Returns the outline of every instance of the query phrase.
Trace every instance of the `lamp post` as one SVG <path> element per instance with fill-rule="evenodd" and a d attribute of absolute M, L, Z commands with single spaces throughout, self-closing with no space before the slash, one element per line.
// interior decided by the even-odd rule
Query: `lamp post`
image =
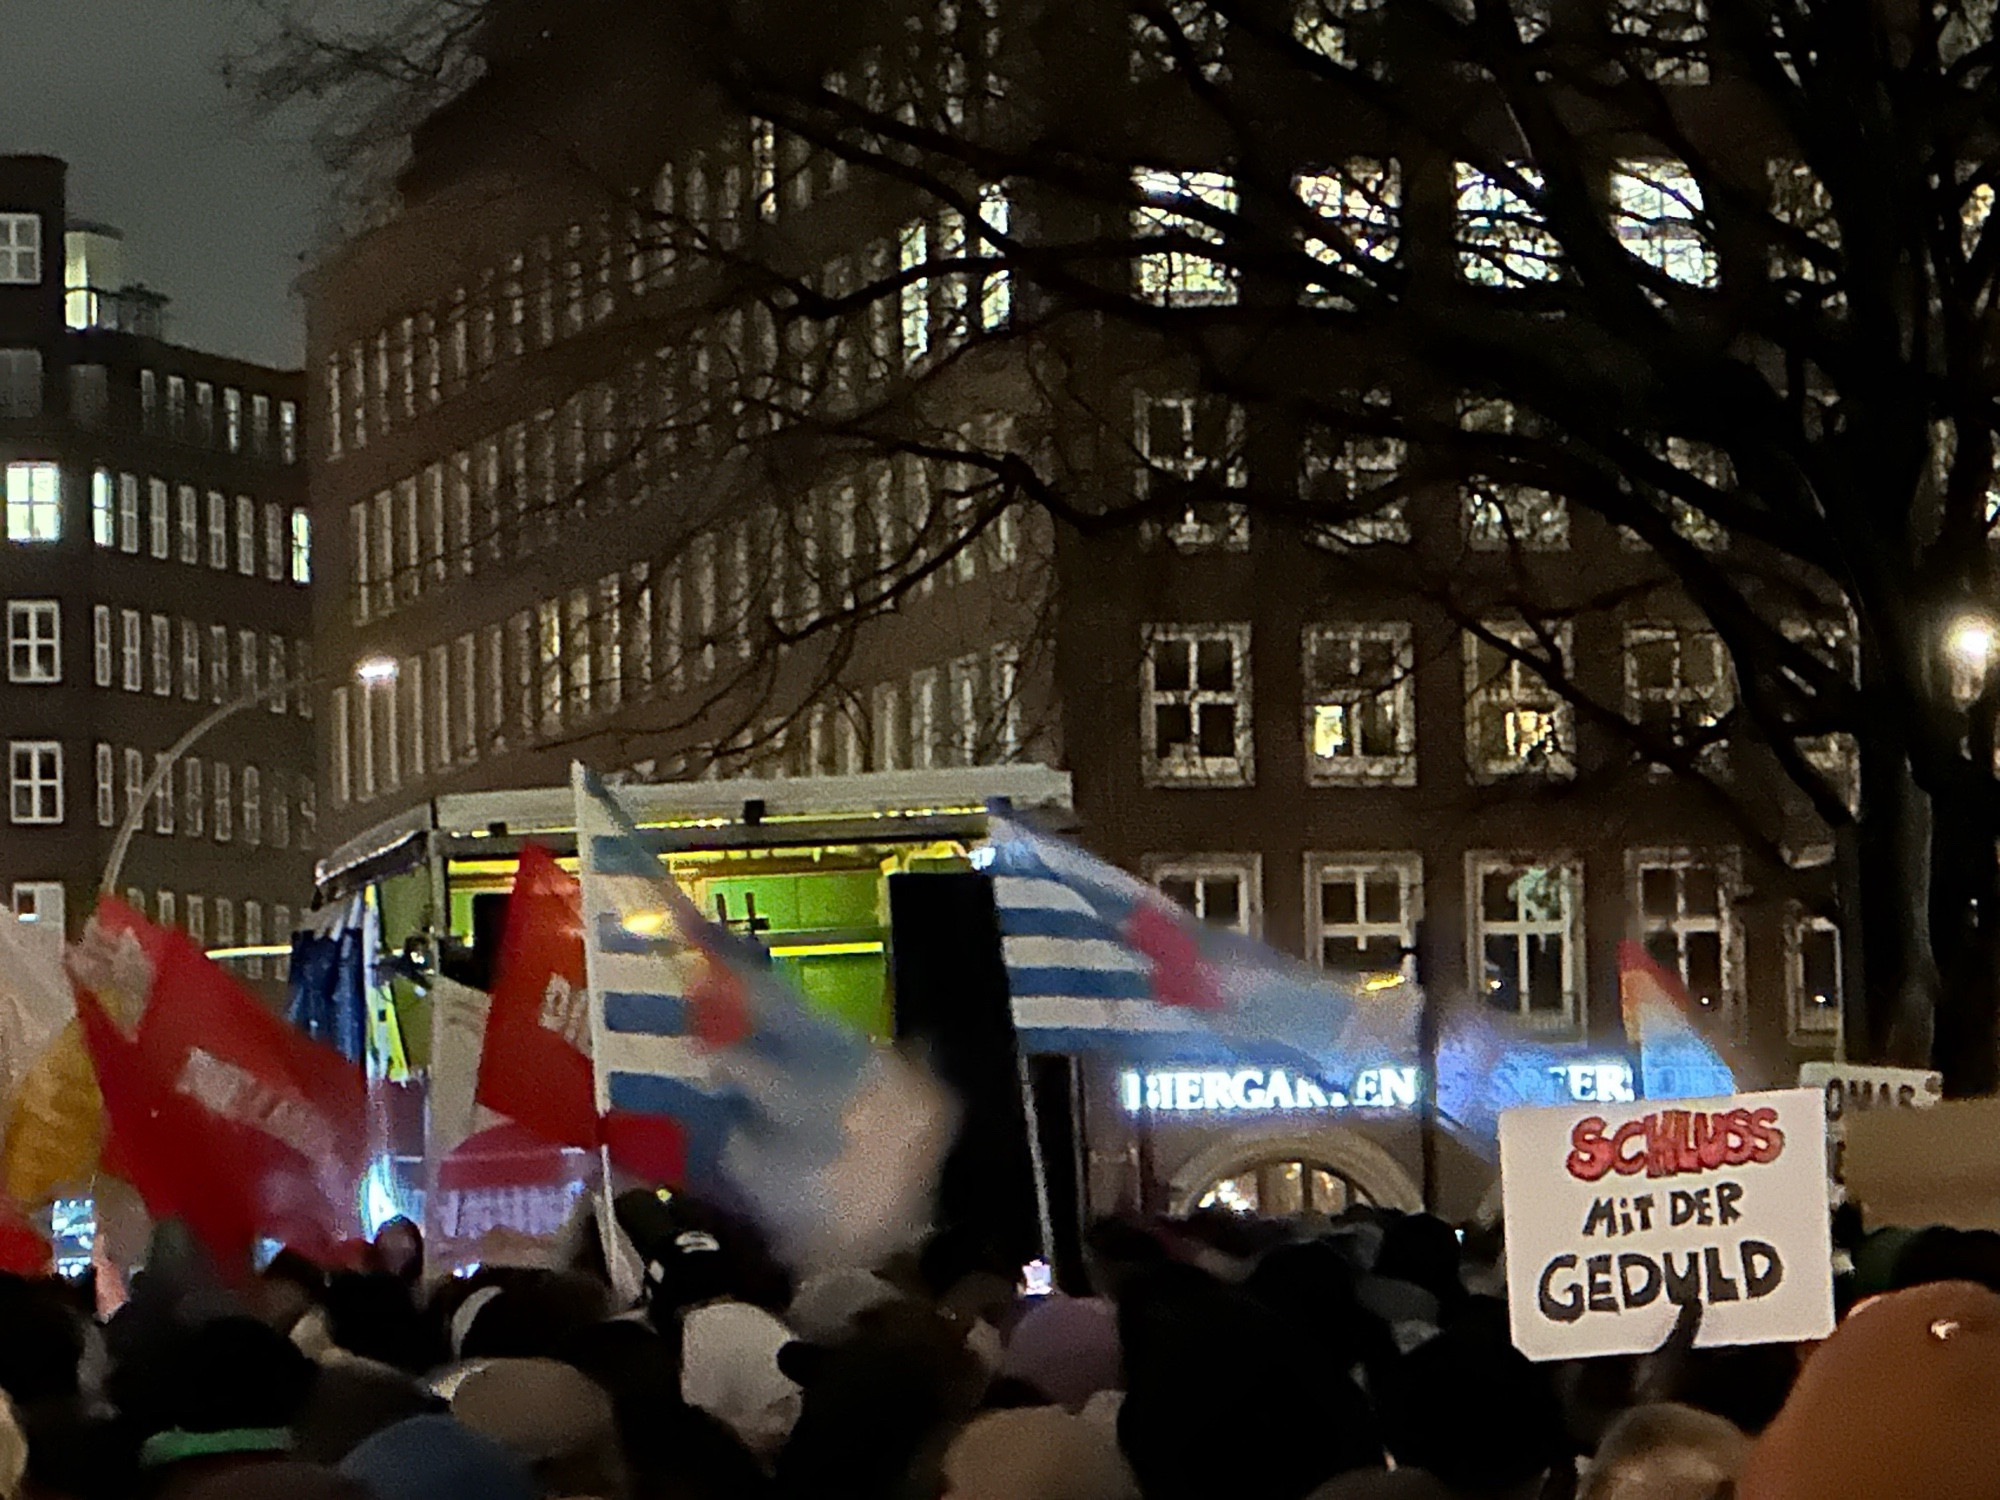
<path fill-rule="evenodd" d="M 301 687 L 312 688 L 328 680 L 324 675 L 297 680 L 280 680 L 217 707 L 194 724 L 159 757 L 136 798 L 132 798 L 110 850 L 100 884 L 101 893 L 114 894 L 132 840 L 181 757 L 220 724 L 246 709 L 254 708 Z M 394 681 L 399 672 L 395 660 L 384 655 L 366 658 L 355 667 L 355 679 L 365 686 Z"/>

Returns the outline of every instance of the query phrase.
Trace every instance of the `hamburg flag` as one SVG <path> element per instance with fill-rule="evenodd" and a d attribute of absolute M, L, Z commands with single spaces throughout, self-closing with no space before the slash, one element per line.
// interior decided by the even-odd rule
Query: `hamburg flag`
<path fill-rule="evenodd" d="M 758 1220 L 781 1255 L 797 1270 L 871 1264 L 916 1242 L 927 1225 L 931 1191 L 956 1124 L 955 1112 L 929 1075 L 811 1010 L 771 967 L 761 948 L 704 917 L 675 882 L 609 790 L 580 764 L 574 772 L 586 946 L 597 1040 L 596 1064 L 609 1105 L 631 1118 L 671 1119 L 687 1133 L 690 1182 Z"/>
<path fill-rule="evenodd" d="M 106 897 L 105 925 L 134 932 L 154 962 L 150 992 L 135 1034 L 128 1037 L 88 990 L 79 990 L 78 1013 L 105 1101 L 114 1156 L 156 1217 L 181 1217 L 225 1270 L 243 1267 L 256 1236 L 278 1237 L 310 1253 L 325 1253 L 356 1231 L 356 1189 L 367 1160 L 365 1086 L 357 1065 L 289 1028 L 180 932 L 160 929 Z"/>

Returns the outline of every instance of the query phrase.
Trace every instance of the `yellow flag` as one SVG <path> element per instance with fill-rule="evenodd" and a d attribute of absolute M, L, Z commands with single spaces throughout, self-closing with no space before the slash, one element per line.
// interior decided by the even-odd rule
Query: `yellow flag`
<path fill-rule="evenodd" d="M 104 1128 L 102 1101 L 78 1023 L 72 1020 L 29 1070 L 14 1099 L 6 1131 L 3 1166 L 6 1193 L 19 1205 L 37 1205 L 49 1199 L 60 1189 L 87 1183 L 97 1168 Z"/>

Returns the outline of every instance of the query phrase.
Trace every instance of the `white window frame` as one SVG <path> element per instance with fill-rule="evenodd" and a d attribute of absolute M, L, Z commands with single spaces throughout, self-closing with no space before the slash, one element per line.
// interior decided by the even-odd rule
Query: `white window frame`
<path fill-rule="evenodd" d="M 212 809 L 213 840 L 219 843 L 229 843 L 233 841 L 235 812 L 232 768 L 227 762 L 217 761 L 212 764 L 210 777 Z"/>
<path fill-rule="evenodd" d="M 201 758 L 189 755 L 183 758 L 182 816 L 181 820 L 185 836 L 198 839 L 205 837 L 207 797 L 205 787 L 204 764 Z"/>
<path fill-rule="evenodd" d="M 93 634 L 94 682 L 97 687 L 110 688 L 114 681 L 114 644 L 111 607 L 102 604 L 93 606 L 92 614 Z"/>
<path fill-rule="evenodd" d="M 147 773 L 144 755 L 138 748 L 127 746 L 122 751 L 125 815 L 138 825 L 143 817 L 143 794 Z"/>
<path fill-rule="evenodd" d="M 60 602 L 55 600 L 8 600 L 8 681 L 18 684 L 58 684 L 62 678 Z"/>
<path fill-rule="evenodd" d="M 1577 1029 L 1586 1013 L 1585 893 L 1583 861 L 1572 853 L 1527 854 L 1472 850 L 1466 854 L 1467 903 L 1466 942 L 1467 973 L 1482 999 L 1491 993 L 1486 975 L 1485 944 L 1488 936 L 1522 940 L 1516 955 L 1516 982 L 1520 1002 L 1513 1013 L 1519 1022 L 1535 1030 L 1566 1031 Z M 1513 919 L 1488 919 L 1484 913 L 1483 888 L 1486 875 L 1514 873 L 1517 877 L 1533 870 L 1554 870 L 1563 878 L 1562 900 L 1565 909 L 1561 923 L 1521 918 L 1518 900 Z M 1530 1009 L 1523 981 L 1527 978 L 1529 939 L 1551 936 L 1562 937 L 1561 1008 Z"/>
<path fill-rule="evenodd" d="M 1742 859 L 1737 850 L 1656 847 L 1629 849 L 1625 857 L 1630 928 L 1655 961 L 1680 976 L 1699 1012 L 1720 1017 L 1733 1030 L 1741 1025 L 1745 995 L 1744 934 L 1738 906 L 1743 896 Z M 1712 998 L 1697 994 L 1687 975 L 1689 939 L 1713 935 L 1718 955 L 1718 993 Z M 1643 886 L 1647 871 L 1666 872 L 1672 876 L 1674 910 L 1660 917 L 1646 911 Z M 1704 871 L 1714 882 L 1717 909 L 1713 915 L 1687 911 L 1686 873 Z M 1660 947 L 1672 944 L 1671 959 Z"/>
<path fill-rule="evenodd" d="M 53 826 L 64 822 L 63 769 L 63 747 L 58 740 L 9 740 L 10 781 L 10 820 L 14 825 Z"/>
<path fill-rule="evenodd" d="M 1304 691 L 1304 737 L 1308 784 L 1319 786 L 1383 785 L 1413 787 L 1417 778 L 1414 626 L 1408 621 L 1319 622 L 1303 628 L 1301 654 Z M 1395 748 L 1387 754 L 1374 755 L 1323 748 L 1359 741 L 1352 728 L 1355 709 L 1365 703 L 1386 703 Z M 1393 656 L 1391 681 L 1375 689 L 1359 682 L 1362 651 L 1369 643 L 1387 644 Z M 1356 685 L 1350 690 L 1316 691 L 1323 662 L 1343 656 Z"/>
<path fill-rule="evenodd" d="M 1623 659 L 1627 715 L 1634 723 L 1645 725 L 1651 705 L 1664 708 L 1670 735 L 1681 745 L 1717 724 L 1733 705 L 1733 684 L 1728 653 L 1718 633 L 1711 629 L 1665 621 L 1628 622 L 1624 628 Z M 1670 648 L 1672 681 L 1664 687 L 1641 685 L 1639 650 L 1654 646 Z M 1687 680 L 1690 657 L 1709 656 L 1710 687 L 1690 686 Z M 1705 748 L 1711 755 L 1722 751 L 1718 742 Z"/>
<path fill-rule="evenodd" d="M 52 461 L 25 460 L 8 463 L 6 467 L 6 506 L 7 538 L 9 542 L 34 544 L 60 542 L 62 530 L 62 486 L 60 465 Z"/>
<path fill-rule="evenodd" d="M 228 499 L 222 492 L 211 490 L 206 495 L 208 546 L 207 564 L 212 570 L 225 571 L 229 568 L 229 522 Z"/>
<path fill-rule="evenodd" d="M 176 493 L 177 527 L 177 559 L 181 564 L 200 565 L 201 522 L 199 493 L 193 485 L 178 485 Z"/>
<path fill-rule="evenodd" d="M 307 586 L 312 580 L 312 529 L 310 512 L 302 507 L 294 507 L 290 514 L 290 542 L 289 575 L 291 583 Z M 465 555 L 469 565 L 470 550 L 468 545 Z"/>
<path fill-rule="evenodd" d="M 163 479 L 148 478 L 148 494 L 149 555 L 156 560 L 168 560 L 172 552 L 172 523 L 169 486 Z M 121 483 L 128 479 L 136 486 L 137 476 L 121 476 Z"/>
<path fill-rule="evenodd" d="M 128 692 L 142 692 L 144 688 L 144 646 L 142 616 L 138 610 L 122 609 L 120 613 L 120 632 L 121 688 Z"/>
<path fill-rule="evenodd" d="M 93 470 L 92 487 L 92 528 L 94 545 L 101 549 L 114 549 L 117 543 L 117 524 L 116 503 L 110 471 L 100 468 Z"/>
<path fill-rule="evenodd" d="M 1146 785 L 1156 787 L 1247 787 L 1255 784 L 1254 703 L 1251 658 L 1252 625 L 1248 622 L 1162 623 L 1143 624 L 1140 686 L 1142 777 Z M 1199 753 L 1202 709 L 1225 704 L 1234 709 L 1233 755 L 1205 757 Z M 1227 642 L 1231 656 L 1231 686 L 1227 691 L 1199 686 L 1199 647 L 1203 642 Z M 1191 719 L 1191 739 L 1183 750 L 1164 754 L 1158 738 L 1159 709 L 1185 707 Z M 1158 688 L 1158 665 L 1169 651 L 1178 651 L 1187 665 L 1187 688 Z"/>
<path fill-rule="evenodd" d="M 1264 917 L 1262 869 L 1262 856 L 1255 853 L 1223 853 L 1157 854 L 1144 856 L 1140 866 L 1147 882 L 1165 894 L 1168 881 L 1186 882 L 1193 887 L 1194 905 L 1182 907 L 1201 921 L 1254 938 L 1261 937 Z M 1235 880 L 1239 895 L 1237 917 L 1234 923 L 1219 922 L 1210 915 L 1208 882 L 1218 880 Z"/>
<path fill-rule="evenodd" d="M 245 495 L 237 495 L 234 502 L 235 517 L 236 571 L 243 576 L 255 576 L 258 568 L 257 550 L 258 546 L 257 507 L 254 499 Z"/>
<path fill-rule="evenodd" d="M 171 697 L 174 691 L 174 659 L 172 619 L 165 614 L 152 614 L 148 621 L 150 660 L 152 679 L 151 690 L 154 696 Z"/>
<path fill-rule="evenodd" d="M 1467 547 L 1479 551 L 1555 552 L 1570 547 L 1570 513 L 1565 497 L 1537 486 L 1511 481 L 1499 482 L 1475 473 L 1459 486 Z M 1459 430 L 1471 433 L 1513 434 L 1521 421 L 1515 404 L 1508 400 L 1467 395 L 1459 397 Z"/>
<path fill-rule="evenodd" d="M 1226 398 L 1208 394 L 1162 394 L 1140 391 L 1134 397 L 1135 446 L 1141 461 L 1135 489 L 1143 500 L 1150 492 L 1156 476 L 1186 483 L 1219 480 L 1223 489 L 1243 489 L 1249 482 L 1245 456 L 1245 419 L 1243 409 Z M 1249 549 L 1250 521 L 1247 505 L 1231 502 L 1190 502 L 1182 516 L 1161 528 L 1176 548 L 1185 552 L 1213 550 L 1240 552 Z M 1177 416 L 1180 439 L 1169 452 L 1154 450 L 1155 424 L 1168 416 Z M 1212 429 L 1219 415 L 1225 451 L 1210 455 L 1199 450 L 1203 429 Z M 1221 514 L 1207 518 L 1197 512 L 1197 503 L 1217 506 Z"/>
<path fill-rule="evenodd" d="M 181 692 L 184 701 L 200 702 L 203 687 L 201 641 L 201 628 L 196 622 L 184 619 L 179 623 Z"/>
<path fill-rule="evenodd" d="M 190 892 L 186 899 L 186 930 L 191 940 L 199 947 L 206 948 L 207 944 L 206 924 L 207 906 L 206 896 Z"/>
<path fill-rule="evenodd" d="M 1416 971 L 1414 950 L 1424 911 L 1423 859 L 1419 854 L 1400 851 L 1381 852 L 1309 853 L 1305 856 L 1305 924 L 1310 960 L 1317 968 L 1346 972 L 1326 962 L 1327 940 L 1353 940 L 1368 955 L 1380 951 L 1386 961 L 1368 975 L 1414 980 Z M 1329 885 L 1345 885 L 1355 890 L 1355 919 L 1336 923 L 1326 918 L 1324 891 Z M 1369 886 L 1381 884 L 1385 879 L 1396 883 L 1399 909 L 1394 920 L 1381 920 L 1367 905 Z M 1352 978 L 1368 987 L 1359 969 Z"/>
<path fill-rule="evenodd" d="M 42 217 L 36 213 L 0 212 L 0 285 L 39 285 L 43 276 Z"/>
<path fill-rule="evenodd" d="M 98 742 L 95 747 L 94 769 L 95 773 L 95 810 L 98 827 L 113 828 L 118 824 L 116 793 L 116 758 L 113 746 L 106 742 Z"/>
<path fill-rule="evenodd" d="M 1407 443 L 1400 437 L 1336 432 L 1316 427 L 1308 430 L 1302 444 L 1299 480 L 1300 500 L 1309 507 L 1322 505 L 1351 514 L 1344 519 L 1314 523 L 1308 537 L 1317 545 L 1335 550 L 1364 546 L 1406 544 L 1412 539 L 1404 496 L 1397 494 L 1367 510 L 1372 492 L 1397 485 L 1407 461 Z M 1386 392 L 1369 392 L 1367 404 L 1387 407 L 1390 401 Z"/>
<path fill-rule="evenodd" d="M 133 476 L 122 476 L 117 486 L 118 504 L 118 550 L 128 555 L 137 555 L 141 549 L 141 515 L 137 485 Z M 113 476 L 107 470 L 99 470 L 107 487 L 113 482 Z M 133 479 L 131 484 L 123 483 L 124 479 Z"/>
<path fill-rule="evenodd" d="M 1837 1043 L 1843 1032 L 1845 957 L 1838 924 L 1794 902 L 1787 902 L 1785 916 L 1785 961 L 1788 1033 L 1792 1042 L 1808 1044 Z M 1809 937 L 1831 939 L 1834 970 L 1834 988 L 1830 1007 L 1808 1002 L 1805 966 L 1805 946 Z"/>
<path fill-rule="evenodd" d="M 1527 664 L 1488 645 L 1470 630 L 1464 632 L 1466 758 L 1472 781 L 1480 784 L 1530 774 L 1566 779 L 1575 776 L 1575 732 L 1573 707 Z M 1543 648 L 1535 628 L 1523 622 L 1487 622 L 1484 629 L 1532 652 Z M 1503 736 L 1509 748 L 1505 759 L 1486 759 L 1482 732 L 1486 713 L 1504 713 Z M 1574 662 L 1573 626 L 1566 621 L 1549 630 L 1564 661 Z M 1503 657 L 1500 676 L 1483 678 L 1481 654 L 1490 648 Z"/>

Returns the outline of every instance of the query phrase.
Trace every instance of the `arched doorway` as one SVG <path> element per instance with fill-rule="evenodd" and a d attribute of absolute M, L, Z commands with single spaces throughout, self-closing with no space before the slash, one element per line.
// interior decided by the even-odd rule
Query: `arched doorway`
<path fill-rule="evenodd" d="M 1235 1136 L 1196 1155 L 1174 1173 L 1169 1184 L 1169 1211 L 1176 1214 L 1217 1207 L 1270 1218 L 1305 1212 L 1335 1213 L 1360 1202 L 1412 1212 L 1422 1207 L 1421 1189 L 1391 1154 L 1366 1137 L 1342 1127 L 1304 1133 L 1256 1137 Z"/>

